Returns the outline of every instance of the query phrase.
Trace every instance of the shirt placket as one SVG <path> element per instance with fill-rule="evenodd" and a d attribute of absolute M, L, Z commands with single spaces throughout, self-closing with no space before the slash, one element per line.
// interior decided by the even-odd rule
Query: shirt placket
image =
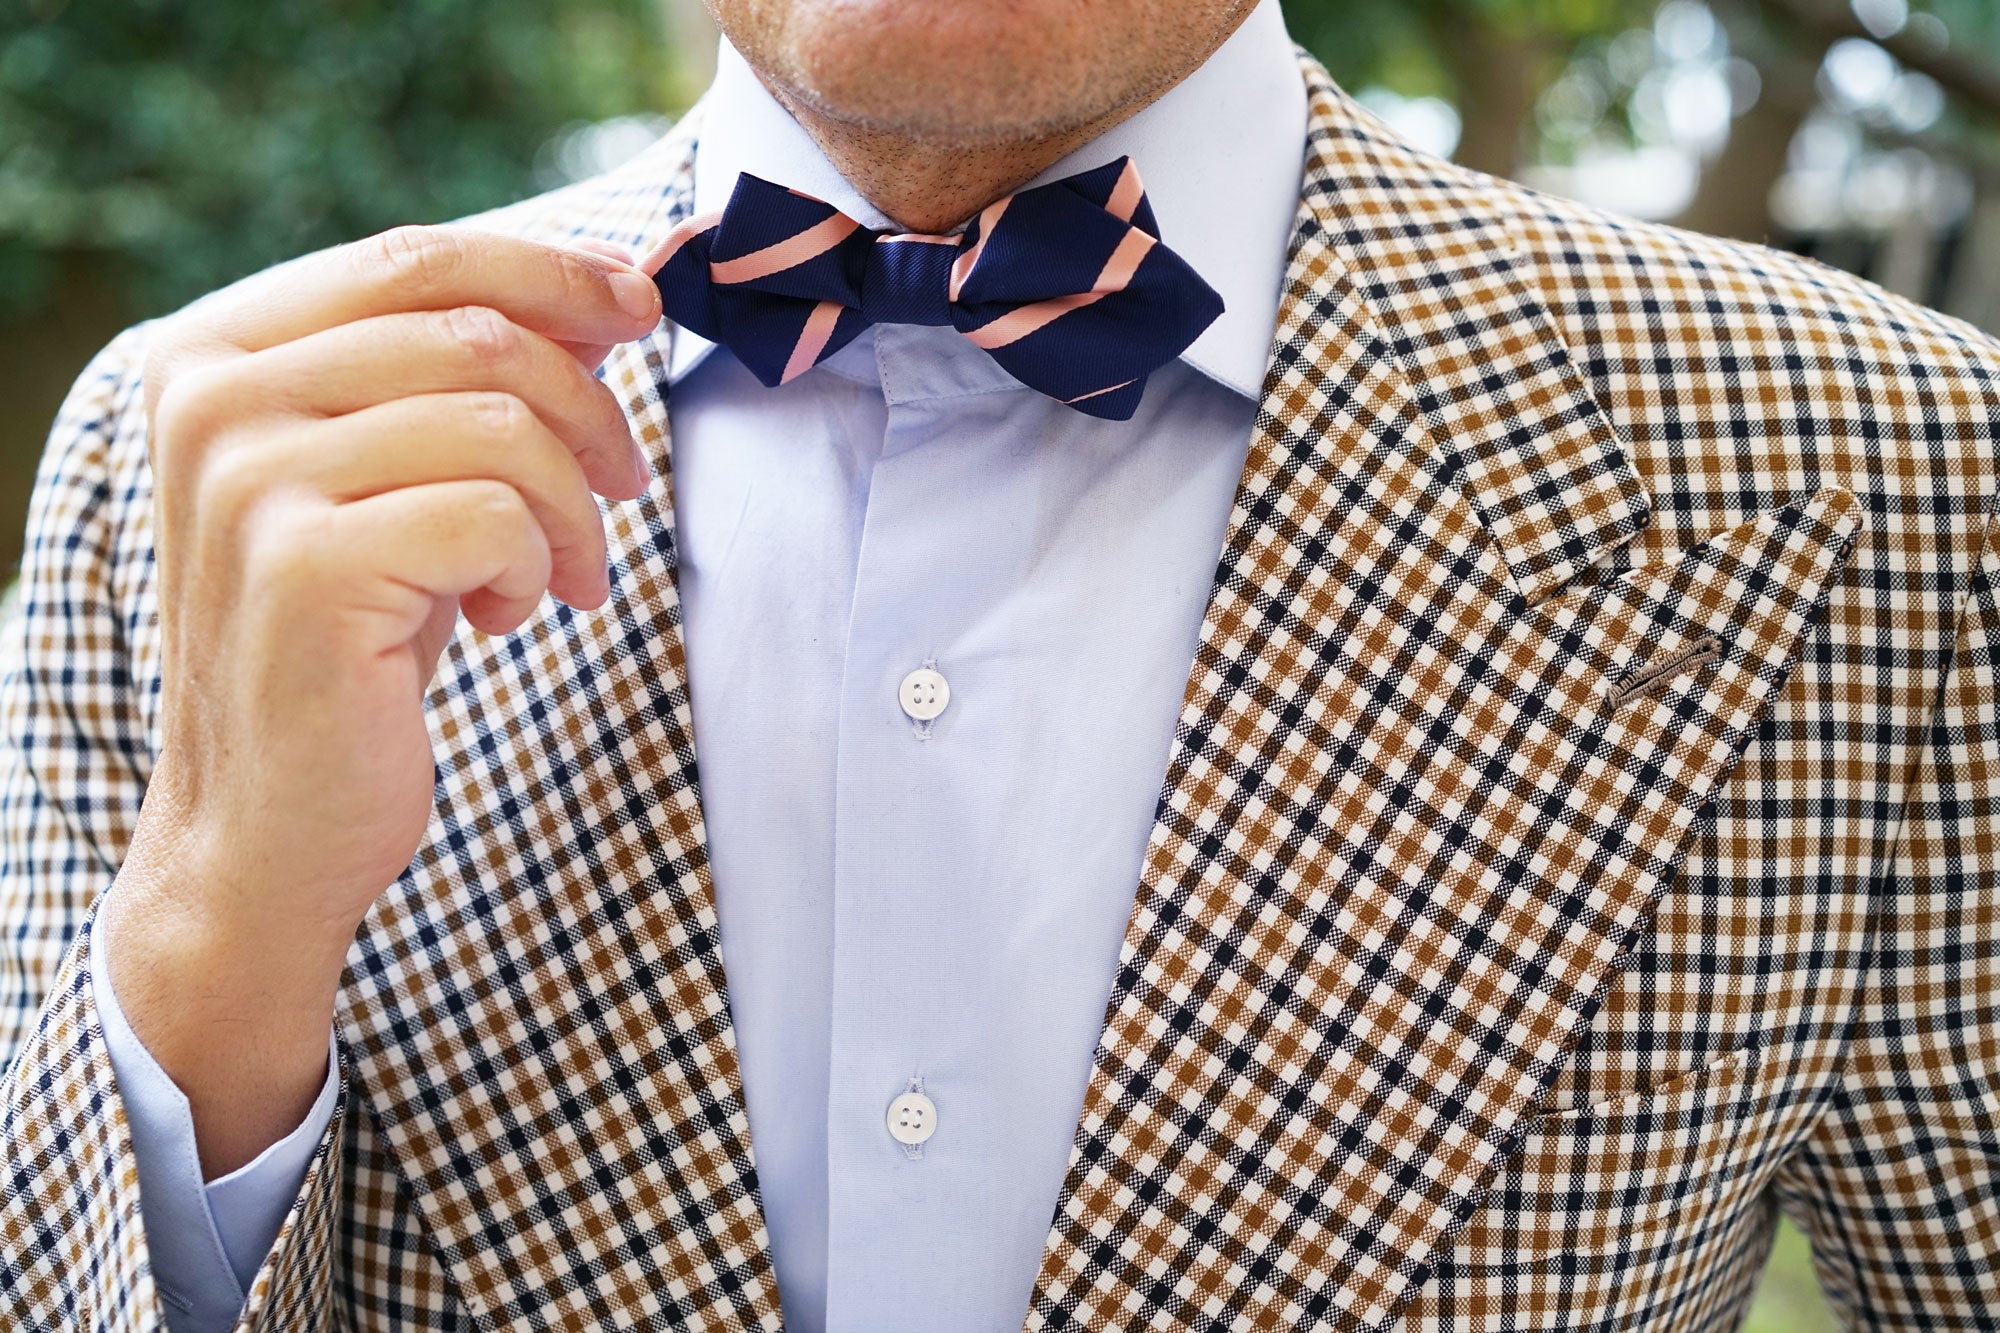
<path fill-rule="evenodd" d="M 976 890 L 953 872 L 955 844 L 976 816 L 960 798 L 965 764 L 979 762 L 958 736 L 958 721 L 978 705 L 979 666 L 957 651 L 979 624 L 992 562 L 1010 558 L 987 544 L 975 560 L 953 536 L 975 494 L 979 441 L 949 437 L 956 398 L 934 331 L 876 330 L 887 408 L 883 445 L 870 478 L 846 647 L 836 758 L 834 921 L 828 1123 L 829 1238 L 827 1328 L 856 1330 L 881 1313 L 885 1291 L 917 1308 L 943 1276 L 925 1271 L 926 1238 L 951 1225 L 964 1189 L 977 1188 L 980 1166 L 970 1132 L 979 1110 L 954 1091 L 969 1093 L 964 1033 L 938 1019 L 952 976 L 954 894 Z"/>

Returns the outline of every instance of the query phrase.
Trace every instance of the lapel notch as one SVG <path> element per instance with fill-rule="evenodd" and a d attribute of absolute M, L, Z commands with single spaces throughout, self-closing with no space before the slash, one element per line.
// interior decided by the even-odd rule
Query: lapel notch
<path fill-rule="evenodd" d="M 1500 547 L 1516 592 L 1536 602 L 1632 539 L 1650 520 L 1653 502 L 1628 453 L 1517 263 L 1517 248 L 1489 204 L 1490 186 L 1479 178 L 1416 153 L 1343 95 L 1315 68 L 1310 73 L 1322 169 L 1307 173 L 1305 196 L 1376 317 L 1452 476 Z"/>

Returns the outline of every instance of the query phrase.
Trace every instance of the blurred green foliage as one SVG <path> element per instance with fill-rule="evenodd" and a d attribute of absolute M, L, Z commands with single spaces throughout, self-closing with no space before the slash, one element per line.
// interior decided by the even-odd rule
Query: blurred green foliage
<path fill-rule="evenodd" d="M 63 253 L 85 253 L 118 265 L 135 309 L 158 311 L 277 260 L 404 221 L 452 217 L 534 192 L 537 154 L 561 126 L 676 101 L 663 17 L 651 0 L 0 0 L 0 312 L 26 312 L 55 298 Z"/>
<path fill-rule="evenodd" d="M 1840 1333 L 1841 1325 L 1822 1296 L 1812 1262 L 1809 1244 L 1804 1234 L 1787 1222 L 1780 1226 L 1759 1291 L 1739 1333 Z"/>
<path fill-rule="evenodd" d="M 1476 58 L 1477 44 L 1463 39 L 1476 32 L 1495 31 L 1554 47 L 1644 24 L 1654 7 L 1650 0 L 1398 0 L 1394 3 L 1358 3 L 1354 0 L 1284 0 L 1288 26 L 1294 37 L 1322 58 L 1337 81 L 1352 89 L 1376 82 L 1409 96 L 1430 95 L 1456 100 L 1459 91 L 1453 69 L 1459 62 L 1454 45 L 1468 46 Z"/>
<path fill-rule="evenodd" d="M 1658 0 L 1282 0 L 1292 35 L 1316 54 L 1346 87 L 1378 82 L 1408 96 L 1433 95 L 1463 103 L 1459 73 L 1488 54 L 1481 40 L 1498 36 L 1528 43 L 1556 67 L 1583 49 L 1650 22 Z M 2000 53 L 2000 0 L 1918 0 L 1903 5 L 1907 13 L 1935 16 L 1957 50 L 1990 54 Z M 1708 0 L 1722 18 L 1741 17 L 1758 11 L 1757 0 Z M 1837 15 L 1846 7 L 1833 0 L 1819 9 Z"/>
<path fill-rule="evenodd" d="M 1926 0 L 1920 8 L 1941 20 L 1954 45 L 1964 50 L 1992 55 L 2000 51 L 2000 0 Z"/>

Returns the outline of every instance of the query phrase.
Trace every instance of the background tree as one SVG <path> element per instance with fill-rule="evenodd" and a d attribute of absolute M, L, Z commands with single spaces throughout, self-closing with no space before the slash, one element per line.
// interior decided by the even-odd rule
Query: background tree
<path fill-rule="evenodd" d="M 1490 174 L 1510 176 L 1535 155 L 1533 116 L 1536 102 L 1586 42 L 1647 23 L 1655 5 L 1649 0 L 1405 0 L 1350 3 L 1345 0 L 1286 0 L 1285 11 L 1292 35 L 1327 63 L 1336 80 L 1351 90 L 1379 84 L 1405 96 L 1438 96 L 1454 105 L 1462 127 L 1454 159 Z"/>

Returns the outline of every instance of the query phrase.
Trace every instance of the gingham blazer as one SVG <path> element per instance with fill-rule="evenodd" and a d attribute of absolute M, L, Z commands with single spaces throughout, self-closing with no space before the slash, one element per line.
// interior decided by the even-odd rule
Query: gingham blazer
<path fill-rule="evenodd" d="M 1302 195 L 1261 411 L 1218 563 L 1085 1101 L 1024 1324 L 1028 1330 L 1731 1329 L 1744 1313 L 1782 1209 L 1806 1227 L 1832 1300 L 1858 1328 L 1972 1329 L 2000 1320 L 2000 872 L 2000 533 L 1994 523 L 2000 348 L 1974 331 L 1805 260 L 1612 218 L 1454 167 L 1399 142 L 1307 63 L 1312 107 Z M 617 574 L 610 606 L 587 614 L 552 605 L 513 637 L 458 636 L 428 702 L 439 775 L 428 842 L 358 935 L 338 1007 L 345 1101 L 248 1302 L 244 1329 L 778 1329 L 780 1321 L 711 893 L 676 587 L 664 327 L 606 367 L 659 474 L 646 498 L 605 509 Z M 116 340 L 86 372 L 58 420 L 36 492 L 19 612 L 5 638 L 0 1051 L 13 1059 L 0 1110 L 0 1324 L 119 1331 L 160 1327 L 130 1145 L 81 946 L 126 845 L 156 747 L 159 665 L 138 329 Z M 629 167 L 479 219 L 533 237 L 603 236 L 644 250 L 688 210 L 696 116 Z"/>

